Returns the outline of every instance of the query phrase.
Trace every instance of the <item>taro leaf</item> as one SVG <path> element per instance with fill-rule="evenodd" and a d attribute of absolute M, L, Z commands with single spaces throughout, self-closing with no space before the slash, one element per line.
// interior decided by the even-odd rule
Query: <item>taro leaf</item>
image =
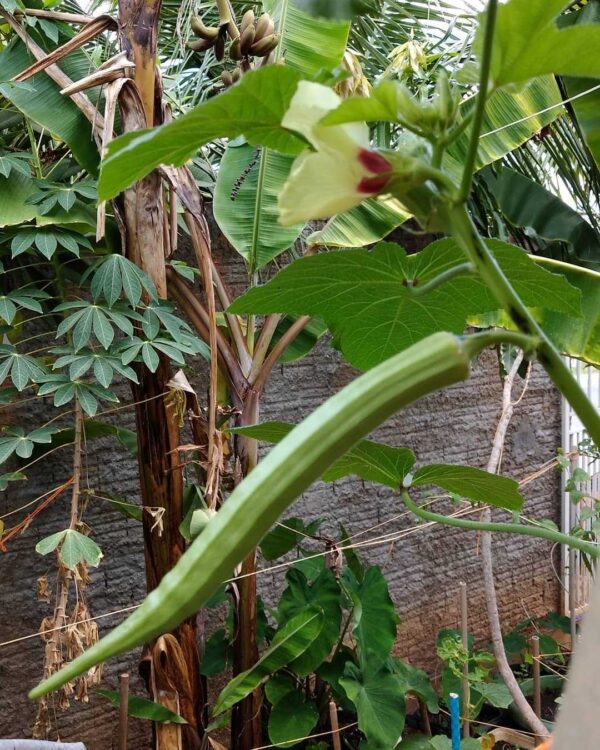
<path fill-rule="evenodd" d="M 306 535 L 311 533 L 311 529 L 307 528 L 302 519 L 295 517 L 283 519 L 264 537 L 260 544 L 261 553 L 265 560 L 270 561 L 274 560 L 288 553 L 304 539 Z"/>
<path fill-rule="evenodd" d="M 428 485 L 433 484 L 447 491 L 476 502 L 485 503 L 509 510 L 518 511 L 522 508 L 523 498 L 519 490 L 518 482 L 510 478 L 495 474 L 470 466 L 442 464 L 431 464 L 417 470 L 412 479 L 412 486 Z"/>
<path fill-rule="evenodd" d="M 343 575 L 343 584 L 349 594 L 354 606 L 352 612 L 352 631 L 358 647 L 360 662 L 363 669 L 368 666 L 369 670 L 382 665 L 388 658 L 396 637 L 396 631 L 399 620 L 389 593 L 387 582 L 379 567 L 373 566 L 368 568 L 361 583 L 357 582 L 352 574 Z"/>
<path fill-rule="evenodd" d="M 340 522 L 340 545 L 342 549 L 347 566 L 359 583 L 363 581 L 365 570 L 356 552 L 352 547 L 349 536 L 344 526 Z"/>
<path fill-rule="evenodd" d="M 146 719 L 161 723 L 188 724 L 183 717 L 160 704 L 147 699 L 132 695 L 128 695 L 128 715 L 135 718 L 142 719 Z M 97 689 L 95 692 L 111 701 L 115 706 L 119 706 L 120 702 L 120 696 L 118 691 L 103 689 Z"/>
<path fill-rule="evenodd" d="M 280 674 L 276 674 L 269 678 L 269 679 L 265 685 L 265 695 L 273 707 L 286 695 L 291 691 L 295 690 L 296 686 L 293 678 L 288 675 L 282 673 Z"/>
<path fill-rule="evenodd" d="M 391 750 L 395 748 L 400 739 L 404 725 L 406 709 L 405 701 L 400 680 L 396 675 L 384 668 L 377 671 L 362 671 L 354 664 L 348 663 L 340 682 L 356 709 L 359 729 L 366 737 L 369 750 Z"/>
<path fill-rule="evenodd" d="M 550 74 L 590 77 L 600 77 L 600 58 L 594 54 L 586 54 L 586 51 L 597 49 L 600 44 L 600 27 L 595 24 L 585 24 L 559 29 L 556 22 L 558 14 L 564 9 L 565 0 L 546 0 L 542 3 L 533 4 L 528 0 L 511 0 L 499 6 L 495 28 L 491 73 L 492 79 L 496 85 L 519 84 L 535 77 Z M 482 48 L 485 23 L 479 23 L 475 46 L 478 51 Z"/>
<path fill-rule="evenodd" d="M 577 211 L 537 183 L 524 175 L 507 168 L 502 168 L 496 180 L 490 172 L 486 176 L 486 180 L 496 198 L 498 205 L 502 212 L 513 225 L 533 229 L 538 236 L 548 240 L 561 240 L 571 244 L 577 257 L 590 262 L 600 262 L 600 238 L 594 229 Z"/>
<path fill-rule="evenodd" d="M 319 718 L 319 714 L 313 702 L 296 690 L 292 690 L 281 697 L 272 708 L 269 716 L 268 729 L 270 741 L 278 747 L 286 748 L 295 746 L 311 733 Z"/>
<path fill-rule="evenodd" d="M 303 141 L 281 127 L 281 121 L 294 94 L 301 75 L 288 66 L 268 66 L 245 75 L 239 84 L 210 99 L 168 124 L 158 128 L 130 133 L 113 140 L 109 146 L 108 155 L 103 161 L 98 190 L 99 200 L 110 199 L 161 164 L 182 165 L 192 157 L 201 146 L 217 138 L 233 138 L 243 135 L 251 145 L 263 145 L 287 154 L 296 154 L 303 150 Z"/>
<path fill-rule="evenodd" d="M 276 616 L 277 620 L 281 625 L 311 608 L 319 608 L 324 614 L 323 626 L 318 635 L 307 649 L 287 665 L 303 678 L 315 670 L 329 654 L 339 638 L 341 621 L 341 591 L 339 585 L 330 569 L 323 569 L 314 582 L 310 584 L 303 572 L 293 567 L 286 575 L 287 587 L 282 594 Z"/>
<path fill-rule="evenodd" d="M 200 673 L 205 676 L 213 676 L 224 672 L 229 669 L 233 653 L 232 643 L 228 637 L 225 629 L 221 628 L 211 634 L 206 642 L 203 656 L 200 665 Z"/>
<path fill-rule="evenodd" d="M 368 440 L 362 440 L 324 473 L 322 479 L 326 481 L 333 481 L 349 475 L 355 475 L 367 481 L 371 481 L 397 489 L 415 462 L 415 455 L 408 448 L 397 448 Z M 273 421 L 245 427 L 230 429 L 233 433 L 245 435 L 264 442 L 276 443 L 283 439 L 295 426 L 288 423 Z"/>
<path fill-rule="evenodd" d="M 85 419 L 83 426 L 86 441 L 107 437 L 113 437 L 133 456 L 137 455 L 137 439 L 136 432 L 123 427 L 91 419 Z M 52 437 L 52 446 L 64 445 L 73 441 L 74 435 L 74 428 L 65 428 L 57 431 Z M 36 450 L 36 456 L 44 451 Z"/>
<path fill-rule="evenodd" d="M 285 313 L 318 315 L 326 321 L 338 345 L 350 363 L 362 369 L 368 369 L 434 332 L 444 330 L 462 334 L 469 316 L 498 309 L 498 304 L 484 284 L 476 276 L 459 276 L 438 286 L 431 291 L 420 295 L 413 292 L 411 285 L 423 285 L 441 273 L 465 263 L 464 255 L 452 239 L 436 241 L 420 252 L 409 256 L 398 244 L 380 243 L 372 251 L 354 250 L 318 254 L 299 259 L 282 270 L 267 284 L 252 289 L 234 302 L 229 311 L 239 313 Z M 581 295 L 563 276 L 545 271 L 521 249 L 492 239 L 488 245 L 517 292 L 528 306 L 547 308 L 576 317 L 581 314 Z"/>
<path fill-rule="evenodd" d="M 226 685 L 218 697 L 214 706 L 213 715 L 216 716 L 226 711 L 249 694 L 272 674 L 287 665 L 306 651 L 320 634 L 324 623 L 324 611 L 317 607 L 307 607 L 289 620 L 278 630 L 269 649 L 264 653 L 255 665 L 248 670 L 238 675 Z"/>
<path fill-rule="evenodd" d="M 392 657 L 388 663 L 390 668 L 400 679 L 403 685 L 402 689 L 404 693 L 411 693 L 417 696 L 425 702 L 428 710 L 432 713 L 439 713 L 439 707 L 438 697 L 429 677 L 425 672 L 399 659 Z"/>

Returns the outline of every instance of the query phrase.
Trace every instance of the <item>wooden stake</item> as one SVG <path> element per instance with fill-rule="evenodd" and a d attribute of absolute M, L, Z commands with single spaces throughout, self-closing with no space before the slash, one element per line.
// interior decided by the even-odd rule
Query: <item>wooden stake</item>
<path fill-rule="evenodd" d="M 535 635 L 531 638 L 533 662 L 533 679 L 534 691 L 533 695 L 534 707 L 534 711 L 537 717 L 541 719 L 541 696 L 540 667 L 540 656 L 539 637 Z"/>
<path fill-rule="evenodd" d="M 461 581 L 459 585 L 460 603 L 460 615 L 462 644 L 467 656 L 469 652 L 468 631 L 468 611 L 467 586 L 465 582 Z M 470 699 L 470 692 L 468 676 L 468 659 L 463 666 L 462 693 L 462 711 L 463 715 L 462 732 L 463 739 L 470 737 L 470 723 L 468 719 Z"/>
<path fill-rule="evenodd" d="M 341 750 L 341 741 L 340 737 L 338 719 L 336 702 L 332 700 L 329 704 L 329 708 L 330 720 L 332 732 L 332 738 L 333 750 Z"/>
<path fill-rule="evenodd" d="M 129 681 L 129 673 L 124 673 L 119 676 L 120 697 L 119 708 L 119 750 L 127 750 L 128 718 L 128 703 Z"/>
<path fill-rule="evenodd" d="M 568 589 L 570 621 L 571 639 L 571 652 L 573 653 L 575 649 L 577 638 L 577 551 L 573 548 L 569 548 L 569 585 Z"/>

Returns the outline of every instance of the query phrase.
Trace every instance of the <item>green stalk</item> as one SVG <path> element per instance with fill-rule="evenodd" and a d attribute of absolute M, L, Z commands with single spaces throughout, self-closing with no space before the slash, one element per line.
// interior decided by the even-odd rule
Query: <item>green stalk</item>
<path fill-rule="evenodd" d="M 365 436 L 402 407 L 433 391 L 468 378 L 471 363 L 464 341 L 448 333 L 436 333 L 362 375 L 320 406 L 269 453 L 237 487 L 215 516 L 171 571 L 167 573 L 134 614 L 82 655 L 33 689 L 29 697 L 36 699 L 60 687 L 101 662 L 149 641 L 157 635 L 171 630 L 198 610 L 248 553 L 255 547 L 283 512 L 334 462 Z"/>
<path fill-rule="evenodd" d="M 463 171 L 459 194 L 459 201 L 466 201 L 470 193 L 473 175 L 475 171 L 480 135 L 484 117 L 489 85 L 495 25 L 499 0 L 489 0 L 486 15 L 483 48 L 481 54 L 479 88 L 474 114 L 469 144 Z"/>
<path fill-rule="evenodd" d="M 516 534 L 545 539 L 554 543 L 563 544 L 577 549 L 595 558 L 600 555 L 600 547 L 594 544 L 560 532 L 541 526 L 530 526 L 512 523 L 482 522 L 448 516 L 425 510 L 413 502 L 405 489 L 402 493 L 403 501 L 407 508 L 420 518 L 427 521 L 463 529 L 481 532 L 491 532 Z"/>
<path fill-rule="evenodd" d="M 477 270 L 481 278 L 517 327 L 524 334 L 539 340 L 536 349 L 537 357 L 557 387 L 567 399 L 577 414 L 589 435 L 596 444 L 600 445 L 600 416 L 595 409 L 565 363 L 562 357 L 513 288 L 491 252 L 475 228 L 464 205 L 459 205 L 451 209 L 449 213 L 450 227 L 455 239 Z"/>

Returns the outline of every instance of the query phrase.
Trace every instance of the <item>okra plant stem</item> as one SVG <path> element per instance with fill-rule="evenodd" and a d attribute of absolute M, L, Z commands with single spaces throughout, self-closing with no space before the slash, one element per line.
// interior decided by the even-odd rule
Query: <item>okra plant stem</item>
<path fill-rule="evenodd" d="M 529 525 L 510 523 L 489 522 L 489 523 L 448 516 L 423 509 L 412 500 L 407 490 L 403 490 L 402 495 L 403 501 L 407 508 L 420 518 L 427 521 L 463 529 L 482 532 L 512 533 L 545 539 L 554 543 L 563 544 L 577 549 L 595 558 L 600 555 L 600 546 L 543 526 Z"/>
<path fill-rule="evenodd" d="M 451 209 L 449 213 L 451 231 L 457 242 L 503 309 L 522 333 L 538 340 L 536 351 L 537 357 L 557 387 L 569 402 L 585 427 L 589 435 L 596 444 L 600 446 L 600 416 L 592 405 L 572 374 L 562 357 L 513 288 L 491 252 L 477 231 L 470 218 L 465 206 L 461 204 Z"/>

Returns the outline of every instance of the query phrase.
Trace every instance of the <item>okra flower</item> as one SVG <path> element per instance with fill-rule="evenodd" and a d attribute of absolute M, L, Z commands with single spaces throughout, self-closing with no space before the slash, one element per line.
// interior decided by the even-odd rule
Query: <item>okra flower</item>
<path fill-rule="evenodd" d="M 313 219 L 322 219 L 348 210 L 384 190 L 392 176 L 392 164 L 383 156 L 370 148 L 369 131 L 366 123 L 347 123 L 339 125 L 323 126 L 318 124 L 326 114 L 339 106 L 341 99 L 332 89 L 316 83 L 301 81 L 282 122 L 283 126 L 304 136 L 314 150 L 305 152 L 296 159 L 279 198 L 280 224 L 287 226 Z"/>

